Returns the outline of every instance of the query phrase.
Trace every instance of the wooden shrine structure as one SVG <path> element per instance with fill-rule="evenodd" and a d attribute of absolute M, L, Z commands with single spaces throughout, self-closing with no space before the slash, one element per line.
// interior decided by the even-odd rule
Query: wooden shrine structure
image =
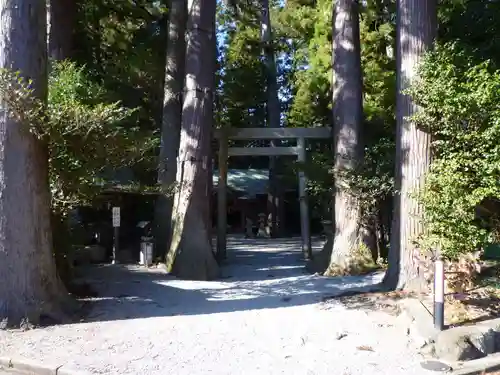
<path fill-rule="evenodd" d="M 227 242 L 227 183 L 228 157 L 243 156 L 296 156 L 299 162 L 306 163 L 306 139 L 331 139 L 332 132 L 330 127 L 316 127 L 312 128 L 239 128 L 219 129 L 215 130 L 215 137 L 219 142 L 219 153 L 218 157 L 219 171 L 217 210 L 217 258 L 222 259 L 226 258 Z M 298 172 L 299 185 L 300 217 L 301 228 L 302 250 L 306 259 L 311 258 L 312 254 L 308 203 L 306 189 L 307 180 L 303 171 Z M 228 147 L 229 140 L 285 140 L 283 139 L 296 140 L 296 146 L 280 147 Z"/>

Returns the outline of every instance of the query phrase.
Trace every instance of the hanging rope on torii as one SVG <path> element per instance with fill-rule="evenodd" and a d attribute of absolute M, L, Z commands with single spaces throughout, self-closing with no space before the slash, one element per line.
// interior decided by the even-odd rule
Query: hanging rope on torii
<path fill-rule="evenodd" d="M 235 156 L 296 156 L 298 161 L 302 163 L 306 163 L 306 139 L 332 139 L 332 131 L 330 127 L 317 127 L 313 128 L 232 128 L 216 129 L 214 136 L 219 142 L 219 168 L 217 218 L 217 258 L 222 259 L 226 258 L 227 242 L 227 185 L 228 157 Z M 301 226 L 302 250 L 306 259 L 310 259 L 312 255 L 309 219 L 309 212 L 306 188 L 307 179 L 304 173 L 301 169 L 298 174 L 299 184 L 300 218 Z M 296 146 L 282 147 L 228 147 L 228 140 L 277 140 L 296 139 Z"/>

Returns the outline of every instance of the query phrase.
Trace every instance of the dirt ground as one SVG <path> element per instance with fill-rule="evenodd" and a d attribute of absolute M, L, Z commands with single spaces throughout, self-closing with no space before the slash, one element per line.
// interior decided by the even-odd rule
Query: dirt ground
<path fill-rule="evenodd" d="M 483 287 L 465 294 L 451 296 L 447 296 L 445 307 L 445 324 L 452 326 L 472 324 L 477 322 L 500 317 L 500 303 L 499 290 Z M 428 302 L 427 305 L 432 305 L 432 302 Z"/>
<path fill-rule="evenodd" d="M 339 301 L 345 306 L 352 309 L 371 310 L 381 310 L 396 316 L 400 314 L 400 309 L 398 301 L 407 298 L 415 297 L 414 293 L 410 293 L 398 291 L 393 291 L 389 292 L 373 292 L 360 294 L 346 295 L 345 294 L 339 297 L 333 297 L 330 299 Z M 325 301 L 326 302 L 331 298 L 326 298 Z"/>
<path fill-rule="evenodd" d="M 476 281 L 476 286 L 463 293 L 450 294 L 446 296 L 445 313 L 445 323 L 453 326 L 471 324 L 481 321 L 500 317 L 500 264 L 495 264 L 482 272 Z M 426 301 L 427 305 L 432 306 L 432 297 L 430 296 Z"/>
<path fill-rule="evenodd" d="M 500 280 L 498 276 L 499 270 L 495 270 L 489 272 L 480 279 L 477 286 L 464 293 L 446 295 L 445 308 L 445 324 L 451 326 L 455 326 L 471 324 L 481 321 L 500 317 Z M 346 306 L 355 309 L 378 310 L 383 310 L 393 315 L 399 315 L 400 311 L 398 303 L 401 299 L 410 298 L 418 298 L 429 311 L 432 315 L 433 309 L 433 298 L 432 293 L 418 295 L 414 293 L 396 292 L 377 292 L 342 296 L 334 298 Z M 491 272 L 495 272 L 492 276 Z"/>
<path fill-rule="evenodd" d="M 209 373 L 220 375 L 248 374 L 327 375 L 350 375 L 433 375 L 419 366 L 422 358 L 409 344 L 409 338 L 393 317 L 378 311 L 370 312 L 350 309 L 337 302 L 327 306 L 321 302 L 324 296 L 355 290 L 367 290 L 379 284 L 383 276 L 381 272 L 370 275 L 327 278 L 305 272 L 300 239 L 248 239 L 233 237 L 228 240 L 228 258 L 221 270 L 223 279 L 211 282 L 180 280 L 165 274 L 162 267 L 149 269 L 135 265 L 107 265 L 87 267 L 80 275 L 94 290 L 94 297 L 86 298 L 90 310 L 84 322 L 19 332 L 0 331 L 0 353 L 4 356 L 40 361 L 44 360 L 97 374 L 142 375 L 205 375 Z M 314 248 L 319 250 L 323 243 L 313 242 Z"/>

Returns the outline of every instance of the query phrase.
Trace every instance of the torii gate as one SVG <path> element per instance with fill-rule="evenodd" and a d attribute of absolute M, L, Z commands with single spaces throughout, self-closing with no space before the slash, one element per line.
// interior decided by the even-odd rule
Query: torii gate
<path fill-rule="evenodd" d="M 331 139 L 332 132 L 330 127 L 315 127 L 313 128 L 235 128 L 217 129 L 214 135 L 219 141 L 219 153 L 218 157 L 219 167 L 218 194 L 217 247 L 217 257 L 223 260 L 226 256 L 227 244 L 227 173 L 228 157 L 233 156 L 279 156 L 292 155 L 297 156 L 298 161 L 304 163 L 306 159 L 306 139 Z M 306 259 L 310 259 L 312 255 L 309 219 L 309 212 L 306 189 L 306 178 L 303 171 L 299 171 L 298 175 L 299 181 L 299 189 L 301 233 L 301 240 L 302 250 Z M 228 140 L 277 140 L 281 139 L 295 139 L 298 145 L 289 147 L 228 147 Z"/>

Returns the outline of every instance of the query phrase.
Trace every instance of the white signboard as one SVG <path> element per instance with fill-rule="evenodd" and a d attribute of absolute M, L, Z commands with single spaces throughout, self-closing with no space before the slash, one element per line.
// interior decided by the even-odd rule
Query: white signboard
<path fill-rule="evenodd" d="M 120 207 L 113 207 L 112 210 L 112 219 L 113 227 L 120 227 Z"/>

